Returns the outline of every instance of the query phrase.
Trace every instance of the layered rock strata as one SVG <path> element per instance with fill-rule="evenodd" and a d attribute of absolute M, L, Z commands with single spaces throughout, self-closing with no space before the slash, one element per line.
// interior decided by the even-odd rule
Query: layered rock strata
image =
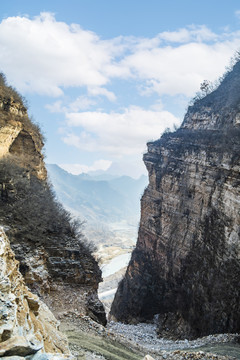
<path fill-rule="evenodd" d="M 13 250 L 20 263 L 20 270 L 24 277 L 27 285 L 33 291 L 42 297 L 55 313 L 68 310 L 72 311 L 76 310 L 95 319 L 101 323 L 106 324 L 105 310 L 97 297 L 98 284 L 101 280 L 101 272 L 97 263 L 92 254 L 92 250 L 75 222 L 71 222 L 71 217 L 56 200 L 47 179 L 47 174 L 42 154 L 43 140 L 38 127 L 28 118 L 27 111 L 17 93 L 2 83 L 0 87 L 0 224 L 7 226 L 7 232 Z"/>
<path fill-rule="evenodd" d="M 44 359 L 52 358 L 61 359 L 68 359 L 72 358 L 68 347 L 67 341 L 64 335 L 58 331 L 59 323 L 44 303 L 25 286 L 23 277 L 19 271 L 19 263 L 15 260 L 15 256 L 10 247 L 10 244 L 6 236 L 2 227 L 0 227 L 0 357 L 15 356 L 19 356 L 23 357 L 40 353 L 45 353 Z M 49 356 L 45 355 L 49 352 Z"/>
<path fill-rule="evenodd" d="M 160 335 L 178 338 L 192 338 L 213 333 L 236 332 L 240 331 L 240 189 L 240 63 L 237 63 L 232 72 L 227 75 L 217 90 L 190 106 L 179 131 L 164 134 L 160 140 L 148 144 L 148 152 L 143 156 L 149 175 L 149 184 L 141 200 L 141 217 L 138 240 L 124 278 L 118 288 L 111 310 L 111 315 L 121 322 L 136 322 L 150 320 L 158 313 L 158 330 Z"/>

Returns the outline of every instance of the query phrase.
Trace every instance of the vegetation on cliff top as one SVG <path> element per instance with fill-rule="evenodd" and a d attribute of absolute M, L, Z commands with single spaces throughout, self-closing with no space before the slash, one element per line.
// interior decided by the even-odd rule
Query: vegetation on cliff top
<path fill-rule="evenodd" d="M 40 144 L 41 142 L 41 147 L 43 146 L 46 139 L 45 138 L 38 123 L 36 123 L 33 117 L 29 117 L 27 113 L 28 105 L 26 98 L 21 95 L 15 88 L 7 84 L 6 76 L 2 73 L 0 73 L 0 102 L 3 102 L 2 110 L 6 110 L 1 113 L 1 118 L 6 121 L 8 120 L 8 111 L 11 106 L 16 107 L 21 111 L 21 116 L 17 115 L 17 120 L 21 121 L 29 132 L 35 137 Z"/>
<path fill-rule="evenodd" d="M 240 97 L 239 93 L 240 87 L 240 51 L 237 51 L 234 56 L 230 61 L 229 65 L 226 69 L 225 73 L 214 83 L 212 83 L 207 80 L 203 81 L 200 86 L 200 91 L 196 93 L 196 94 L 190 102 L 189 106 L 190 108 L 199 109 L 203 106 L 210 106 L 214 108 L 214 109 L 218 109 L 220 103 L 221 103 L 221 107 L 225 106 L 229 108 L 234 108 L 238 106 Z"/>
<path fill-rule="evenodd" d="M 12 98 L 15 102 L 19 102 L 20 103 L 27 108 L 27 102 L 25 98 L 13 87 L 7 84 L 7 80 L 5 75 L 2 73 L 0 73 L 0 97 L 8 99 Z"/>

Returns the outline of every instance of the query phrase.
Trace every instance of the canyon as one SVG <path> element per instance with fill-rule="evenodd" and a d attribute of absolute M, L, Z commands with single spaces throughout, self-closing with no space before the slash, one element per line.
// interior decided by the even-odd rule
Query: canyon
<path fill-rule="evenodd" d="M 142 359 L 143 354 L 152 353 L 156 359 L 177 358 L 182 359 L 182 352 L 162 353 L 163 344 L 170 350 L 164 338 L 170 338 L 175 349 L 203 345 L 202 340 L 185 341 L 212 334 L 221 334 L 205 338 L 210 344 L 216 338 L 218 342 L 236 342 L 239 338 L 221 333 L 235 333 L 240 331 L 239 305 L 240 258 L 240 209 L 240 64 L 237 63 L 218 88 L 210 94 L 196 101 L 188 110 L 181 127 L 175 132 L 166 132 L 159 140 L 148 143 L 148 152 L 143 156 L 149 175 L 149 186 L 145 189 L 141 202 L 141 217 L 137 245 L 133 252 L 124 277 L 118 287 L 110 312 L 110 319 L 130 324 L 126 325 L 116 322 L 107 322 L 104 307 L 96 294 L 103 275 L 93 254 L 95 250 L 83 234 L 82 226 L 56 199 L 49 181 L 42 152 L 44 140 L 38 127 L 29 118 L 23 101 L 15 90 L 0 82 L 0 238 L 1 274 L 0 284 L 1 294 L 1 314 L 0 323 L 1 337 L 0 356 L 30 356 L 37 359 L 46 359 L 45 354 L 51 358 L 71 358 L 66 338 L 60 333 L 57 319 L 61 319 L 76 355 L 99 351 L 103 343 L 107 350 L 101 353 L 105 357 Z M 138 341 L 143 342 L 146 336 L 147 345 L 139 348 Z M 196 353 L 196 357 L 209 358 L 204 354 Z M 152 334 L 156 329 L 159 339 L 154 338 Z M 107 348 L 114 345 L 110 356 Z M 150 322 L 138 326 L 138 322 Z M 150 329 L 147 338 L 145 329 Z M 110 282 L 116 284 L 114 277 Z M 39 352 L 44 356 L 37 357 Z"/>

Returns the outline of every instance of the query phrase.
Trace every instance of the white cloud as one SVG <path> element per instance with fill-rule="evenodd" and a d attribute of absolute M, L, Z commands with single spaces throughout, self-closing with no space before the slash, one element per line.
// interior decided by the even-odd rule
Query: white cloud
<path fill-rule="evenodd" d="M 179 125 L 179 120 L 174 115 L 167 111 L 159 111 L 145 110 L 139 107 L 130 107 L 121 113 L 112 112 L 112 113 L 96 112 L 66 113 L 68 126 L 72 128 L 63 138 L 64 142 L 83 150 L 92 152 L 97 151 L 102 151 L 115 156 L 132 155 L 144 152 L 146 142 L 154 139 L 158 139 L 166 127 L 172 127 L 174 123 Z M 79 133 L 77 128 L 80 128 Z"/>
<path fill-rule="evenodd" d="M 77 164 L 59 164 L 59 166 L 68 172 L 69 172 L 75 175 L 78 175 L 82 173 L 87 173 L 91 171 L 102 170 L 106 171 L 111 165 L 113 161 L 101 159 L 96 161 L 91 165 Z"/>
<path fill-rule="evenodd" d="M 160 95 L 165 94 L 174 95 L 179 94 L 183 94 L 187 96 L 192 96 L 199 87 L 200 83 L 205 79 L 212 81 L 216 80 L 224 71 L 226 65 L 237 47 L 238 41 L 228 41 L 211 45 L 202 43 L 196 43 L 192 42 L 187 44 L 180 45 L 176 47 L 172 46 L 168 46 L 138 51 L 128 56 L 123 60 L 124 66 L 128 66 L 131 70 L 135 77 L 146 81 L 145 86 L 147 93 L 156 92 Z"/>
<path fill-rule="evenodd" d="M 62 101 L 60 100 L 56 101 L 54 103 L 45 105 L 46 108 L 52 113 L 59 113 L 64 112 L 66 111 L 66 107 L 64 107 Z"/>
<path fill-rule="evenodd" d="M 187 28 L 182 28 L 176 31 L 171 31 L 173 32 L 167 31 L 163 32 L 158 35 L 158 39 L 166 41 L 169 42 L 184 43 L 191 42 L 216 41 L 219 37 L 204 25 L 199 26 L 193 25 L 190 26 L 185 27 Z"/>
<path fill-rule="evenodd" d="M 89 94 L 94 96 L 101 95 L 105 96 L 111 101 L 115 101 L 116 99 L 116 97 L 114 93 L 110 91 L 107 90 L 107 89 L 99 87 L 89 87 L 88 92 Z"/>
<path fill-rule="evenodd" d="M 138 153 L 138 156 L 134 156 L 134 158 L 128 158 L 124 161 L 119 162 L 113 162 L 109 168 L 107 169 L 107 173 L 111 175 L 118 176 L 126 175 L 131 177 L 137 179 L 142 175 L 147 175 L 147 171 L 145 166 L 142 160 L 142 155 Z"/>
<path fill-rule="evenodd" d="M 48 13 L 44 13 L 32 19 L 25 17 L 12 17 L 3 20 L 0 25 L 0 60 L 2 69 L 20 90 L 27 91 L 27 90 L 54 96 L 58 96 L 63 93 L 62 86 L 80 86 L 101 87 L 106 84 L 109 80 L 105 73 L 107 65 L 113 67 L 112 60 L 112 52 L 114 47 L 110 41 L 101 41 L 97 35 L 89 31 L 85 31 L 75 24 L 69 26 L 65 23 L 56 21 L 53 15 Z"/>
<path fill-rule="evenodd" d="M 199 87 L 200 83 L 205 79 L 212 81 L 222 74 L 232 55 L 239 48 L 240 33 L 225 31 L 221 34 L 216 34 L 204 25 L 197 26 L 193 25 L 170 32 L 166 31 L 158 34 L 153 38 L 121 37 L 103 40 L 96 34 L 90 31 L 84 30 L 78 25 L 74 24 L 70 25 L 56 20 L 53 14 L 43 13 L 32 19 L 25 16 L 10 17 L 3 20 L 0 24 L 0 58 L 1 70 L 6 73 L 8 80 L 22 92 L 28 91 L 53 96 L 61 96 L 70 87 L 86 87 L 86 94 L 93 96 L 103 96 L 112 101 L 116 100 L 116 94 L 111 82 L 112 79 L 120 78 L 126 81 L 133 79 L 143 83 L 145 90 L 142 95 L 152 93 L 175 95 L 180 93 L 191 97 Z M 235 14 L 239 17 L 239 9 Z"/>
<path fill-rule="evenodd" d="M 90 108 L 92 106 L 96 104 L 96 101 L 86 96 L 79 96 L 73 101 L 69 103 L 64 105 L 62 100 L 58 100 L 51 104 L 47 104 L 45 107 L 51 112 L 53 113 L 57 113 L 76 112 L 82 110 L 86 110 Z"/>
<path fill-rule="evenodd" d="M 91 106 L 95 105 L 96 102 L 92 99 L 86 96 L 79 96 L 77 99 L 70 103 L 68 107 L 69 111 L 71 111 L 76 112 L 76 111 L 89 109 Z"/>
<path fill-rule="evenodd" d="M 240 10 L 236 10 L 235 12 L 235 16 L 240 19 Z"/>

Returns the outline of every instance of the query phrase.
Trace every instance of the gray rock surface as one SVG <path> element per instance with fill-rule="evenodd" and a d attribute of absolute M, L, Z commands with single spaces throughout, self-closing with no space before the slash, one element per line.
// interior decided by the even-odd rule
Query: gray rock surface
<path fill-rule="evenodd" d="M 111 310 L 112 317 L 122 322 L 134 323 L 151 319 L 158 313 L 158 335 L 176 338 L 193 338 L 214 333 L 235 332 L 240 331 L 240 261 L 240 215 L 239 211 L 240 193 L 240 63 L 237 63 L 232 72 L 227 75 L 218 89 L 189 108 L 182 125 L 178 131 L 164 134 L 160 140 L 148 143 L 148 151 L 144 156 L 144 161 L 149 173 L 149 184 L 141 200 L 141 219 L 138 240 L 125 276 L 118 288 Z"/>
<path fill-rule="evenodd" d="M 60 359 L 66 358 L 70 359 L 71 357 L 66 337 L 58 330 L 59 323 L 47 307 L 36 295 L 32 294 L 26 286 L 23 277 L 19 271 L 19 264 L 16 260 L 14 254 L 10 248 L 10 244 L 2 228 L 0 226 L 0 358 L 13 356 L 24 357 L 40 352 L 55 355 Z"/>

